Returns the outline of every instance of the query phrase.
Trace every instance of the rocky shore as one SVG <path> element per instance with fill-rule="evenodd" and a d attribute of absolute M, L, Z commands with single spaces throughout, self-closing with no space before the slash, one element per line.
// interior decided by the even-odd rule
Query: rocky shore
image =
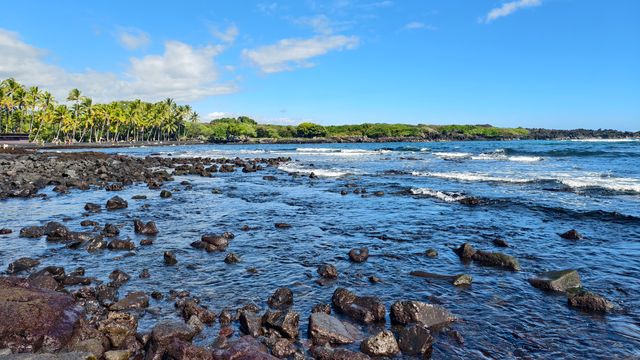
<path fill-rule="evenodd" d="M 464 342 L 463 335 L 449 327 L 459 319 L 442 305 L 412 299 L 410 295 L 387 302 L 376 296 L 364 296 L 355 289 L 339 287 L 328 297 L 319 299 L 310 314 L 296 311 L 296 294 L 290 288 L 281 287 L 264 296 L 260 303 L 234 308 L 215 309 L 216 304 L 204 304 L 196 294 L 178 290 L 166 292 L 119 291 L 133 276 L 148 277 L 151 273 L 145 268 L 138 274 L 129 274 L 114 267 L 106 282 L 87 276 L 84 268 L 66 269 L 61 266 L 40 266 L 40 259 L 21 257 L 10 263 L 4 276 L 0 276 L 0 359 L 104 359 L 108 360 L 141 359 L 317 359 L 330 360 L 379 358 L 399 356 L 429 358 L 438 333 L 445 332 Z M 125 187 L 135 184 L 144 184 L 164 199 L 171 199 L 172 194 L 167 185 L 173 182 L 176 175 L 211 177 L 219 173 L 253 173 L 291 160 L 287 158 L 224 159 L 220 158 L 170 158 L 155 156 L 141 158 L 92 152 L 72 153 L 44 153 L 25 150 L 0 151 L 0 199 L 48 197 L 42 190 L 51 186 L 55 192 L 63 195 L 72 191 L 106 191 L 103 203 L 86 203 L 81 224 L 87 231 L 73 231 L 64 224 L 53 222 L 16 229 L 0 228 L 0 236 L 17 231 L 25 239 L 45 239 L 77 252 L 128 251 L 144 246 L 154 246 L 153 236 L 164 230 L 141 214 L 127 224 L 135 233 L 149 236 L 138 244 L 118 236 L 122 228 L 108 223 L 100 224 L 92 219 L 92 215 L 104 211 L 117 212 L 128 207 L 131 199 L 116 195 Z M 529 280 L 531 285 L 544 291 L 567 293 L 567 305 L 584 311 L 604 313 L 612 310 L 613 304 L 599 295 L 584 290 L 577 270 L 565 269 L 539 274 Z M 454 249 L 461 261 L 489 267 L 496 271 L 517 272 L 522 270 L 518 260 L 504 253 L 477 249 L 465 242 Z M 172 303 L 182 321 L 166 320 L 156 323 L 150 331 L 139 331 L 138 323 L 149 307 L 150 299 L 163 299 Z M 198 251 L 225 252 L 235 237 L 232 232 L 202 233 L 200 239 L 189 244 Z M 413 276 L 450 282 L 454 286 L 471 286 L 472 278 L 467 274 L 444 275 L 415 271 Z M 317 268 L 317 283 L 321 285 L 332 282 L 340 275 L 334 264 L 323 264 Z M 366 263 L 373 250 L 360 246 L 344 254 L 342 262 Z M 219 332 L 204 345 L 194 343 L 194 338 L 212 324 L 219 324 Z M 181 258 L 168 250 L 159 260 L 169 267 L 180 265 Z M 559 235 L 568 241 L 581 241 L 582 235 L 572 229 Z M 238 254 L 228 252 L 224 261 L 231 264 L 239 261 Z M 291 228 L 288 223 L 275 223 L 277 229 Z M 510 245 L 498 238 L 494 243 L 504 248 Z M 425 256 L 438 257 L 437 251 L 428 249 Z M 308 319 L 308 329 L 300 326 L 301 318 Z M 371 277 L 370 282 L 379 282 L 379 278 Z M 185 181 L 181 185 L 188 189 L 190 184 Z"/>

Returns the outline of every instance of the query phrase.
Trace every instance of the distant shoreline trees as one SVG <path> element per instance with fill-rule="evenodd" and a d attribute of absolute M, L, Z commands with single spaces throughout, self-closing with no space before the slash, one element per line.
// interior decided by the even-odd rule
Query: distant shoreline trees
<path fill-rule="evenodd" d="M 368 139 L 381 141 L 387 139 L 438 140 L 520 139 L 597 138 L 639 137 L 640 133 L 626 132 L 611 130 L 560 130 L 509 128 L 500 128 L 487 125 L 419 125 L 375 123 L 324 126 L 306 121 L 296 126 L 261 124 L 246 116 L 220 118 L 207 123 L 200 122 L 199 115 L 188 105 L 179 105 L 171 98 L 152 103 L 139 100 L 110 102 L 105 104 L 95 103 L 76 88 L 70 91 L 64 104 L 57 103 L 51 94 L 36 87 L 25 87 L 12 78 L 0 82 L 0 133 L 27 133 L 31 142 L 69 143 L 74 142 L 127 142 L 185 140 L 197 140 L 215 142 L 235 142 L 256 139 Z"/>

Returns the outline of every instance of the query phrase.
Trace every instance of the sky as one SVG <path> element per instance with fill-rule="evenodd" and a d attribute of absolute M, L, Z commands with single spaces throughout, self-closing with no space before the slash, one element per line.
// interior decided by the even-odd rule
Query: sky
<path fill-rule="evenodd" d="M 49 90 L 62 102 L 71 88 L 78 88 L 97 102 L 138 98 L 153 102 L 169 97 L 192 105 L 204 122 L 222 116 L 248 115 L 263 123 L 292 124 L 309 121 L 325 125 L 376 122 L 423 124 L 486 124 L 513 127 L 640 129 L 640 0 L 341 0 L 129 1 L 111 0 L 79 1 L 39 1 L 4 1 L 0 15 L 0 79 L 12 77 L 26 85 L 36 85 Z"/>

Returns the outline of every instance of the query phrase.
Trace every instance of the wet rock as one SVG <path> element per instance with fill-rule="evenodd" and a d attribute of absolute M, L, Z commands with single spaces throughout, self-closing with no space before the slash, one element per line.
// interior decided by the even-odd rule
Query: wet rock
<path fill-rule="evenodd" d="M 367 260 L 369 256 L 369 251 L 367 247 L 363 247 L 359 249 L 351 249 L 349 253 L 349 257 L 351 261 L 358 263 L 361 263 Z"/>
<path fill-rule="evenodd" d="M 451 279 L 451 283 L 455 286 L 468 286 L 472 284 L 472 278 L 470 275 L 464 274 L 459 274 L 461 275 L 456 275 Z"/>
<path fill-rule="evenodd" d="M 312 313 L 320 313 L 331 314 L 331 306 L 328 304 L 315 304 L 312 309 Z"/>
<path fill-rule="evenodd" d="M 573 229 L 561 234 L 558 235 L 561 237 L 568 240 L 581 240 L 583 237 L 577 230 Z"/>
<path fill-rule="evenodd" d="M 360 352 L 355 352 L 350 350 L 344 349 L 334 349 L 330 347 L 326 346 L 315 346 L 311 348 L 311 352 L 314 358 L 320 360 L 367 360 L 372 359 L 367 355 Z"/>
<path fill-rule="evenodd" d="M 575 270 L 568 269 L 566 270 L 543 272 L 536 277 L 529 279 L 530 284 L 537 288 L 548 291 L 565 292 L 571 289 L 581 288 L 582 286 L 578 272 Z"/>
<path fill-rule="evenodd" d="M 83 220 L 80 224 L 81 226 L 86 227 L 95 227 L 99 226 L 99 223 L 95 221 L 89 220 Z"/>
<path fill-rule="evenodd" d="M 277 358 L 268 353 L 268 349 L 266 347 L 251 336 L 244 336 L 232 343 L 231 343 L 228 349 L 224 350 L 218 350 L 214 351 L 214 358 L 225 360 L 277 360 Z"/>
<path fill-rule="evenodd" d="M 581 290 L 574 292 L 570 292 L 568 298 L 568 302 L 569 306 L 588 312 L 602 313 L 607 312 L 613 309 L 613 304 L 603 297 L 597 294 L 590 292 Z"/>
<path fill-rule="evenodd" d="M 332 297 L 332 301 L 335 307 L 341 312 L 356 320 L 367 324 L 377 322 L 382 322 L 385 320 L 386 310 L 385 306 L 377 297 L 369 296 L 365 296 L 361 297 L 356 295 L 345 288 L 337 288 Z"/>
<path fill-rule="evenodd" d="M 104 346 L 100 338 L 92 338 L 86 340 L 80 341 L 72 347 L 74 351 L 90 353 L 97 358 L 101 358 L 104 353 Z"/>
<path fill-rule="evenodd" d="M 156 300 L 160 300 L 164 298 L 163 294 L 161 292 L 157 291 L 153 291 L 151 294 L 151 297 Z"/>
<path fill-rule="evenodd" d="M 87 277 L 68 275 L 70 276 L 66 276 L 63 280 L 63 284 L 66 286 L 81 285 L 89 285 L 92 283 L 92 279 Z"/>
<path fill-rule="evenodd" d="M 228 264 L 235 264 L 239 262 L 240 262 L 240 257 L 236 254 L 232 252 L 229 252 L 225 257 L 224 262 Z"/>
<path fill-rule="evenodd" d="M 172 197 L 172 193 L 170 191 L 166 190 L 162 190 L 160 193 L 160 197 L 165 199 L 170 198 Z"/>
<path fill-rule="evenodd" d="M 0 235 L 7 235 L 12 233 L 12 230 L 7 228 L 1 228 L 0 231 Z"/>
<path fill-rule="evenodd" d="M 212 360 L 213 356 L 211 352 L 205 348 L 197 346 L 188 342 L 176 339 L 174 339 L 166 349 L 165 352 L 165 358 L 175 359 L 202 360 Z"/>
<path fill-rule="evenodd" d="M 120 286 L 130 280 L 131 276 L 126 273 L 125 272 L 118 269 L 116 269 L 109 275 L 109 279 L 113 281 L 112 282 L 118 286 Z"/>
<path fill-rule="evenodd" d="M 322 278 L 329 279 L 337 279 L 338 275 L 338 272 L 335 266 L 329 264 L 325 264 L 318 267 L 317 272 Z"/>
<path fill-rule="evenodd" d="M 374 275 L 370 276 L 369 275 L 368 279 L 370 282 L 374 284 L 380 283 L 384 282 L 380 278 Z"/>
<path fill-rule="evenodd" d="M 288 308 L 293 305 L 293 293 L 290 289 L 282 287 L 276 290 L 273 295 L 269 298 L 268 303 L 269 306 L 274 309 L 280 309 L 280 310 Z"/>
<path fill-rule="evenodd" d="M 107 201 L 106 206 L 107 210 L 112 210 L 123 209 L 128 207 L 128 202 L 123 199 L 117 196 L 115 196 Z"/>
<path fill-rule="evenodd" d="M 85 212 L 86 211 L 93 212 L 100 212 L 102 208 L 101 209 L 101 205 L 93 203 L 86 203 L 84 207 Z"/>
<path fill-rule="evenodd" d="M 438 256 L 438 251 L 436 249 L 430 248 L 425 253 L 426 256 L 429 257 L 434 258 Z"/>
<path fill-rule="evenodd" d="M 464 205 L 473 206 L 479 205 L 481 203 L 480 199 L 473 197 L 463 197 L 462 199 L 458 200 L 459 203 Z"/>
<path fill-rule="evenodd" d="M 191 347 L 190 343 L 198 331 L 191 326 L 179 321 L 169 320 L 157 322 L 151 333 L 150 340 L 147 347 L 146 359 L 160 360 L 163 359 L 203 359 L 202 356 L 206 356 L 202 351 Z"/>
<path fill-rule="evenodd" d="M 107 248 L 108 245 L 106 241 L 105 241 L 100 237 L 96 237 L 88 243 L 86 247 L 87 251 L 92 252 L 93 252 Z"/>
<path fill-rule="evenodd" d="M 508 255 L 496 252 L 488 252 L 474 249 L 469 243 L 463 243 L 460 247 L 454 250 L 463 261 L 468 261 L 473 260 L 481 265 L 488 266 L 497 267 L 514 271 L 518 271 L 521 269 L 517 259 Z"/>
<path fill-rule="evenodd" d="M 150 278 L 151 275 L 150 274 L 149 270 L 145 268 L 146 269 L 143 269 L 139 275 L 139 278 L 144 279 Z"/>
<path fill-rule="evenodd" d="M 107 248 L 110 250 L 133 250 L 135 249 L 135 245 L 132 241 L 128 240 L 117 239 L 113 239 L 108 243 Z"/>
<path fill-rule="evenodd" d="M 176 257 L 173 253 L 169 251 L 165 251 L 163 256 L 164 260 L 164 263 L 167 265 L 174 265 L 178 262 Z"/>
<path fill-rule="evenodd" d="M 28 226 L 30 227 L 25 227 L 20 230 L 20 237 L 31 238 L 38 238 L 44 236 L 44 230 L 42 227 L 36 226 Z"/>
<path fill-rule="evenodd" d="M 365 353 L 371 356 L 392 356 L 400 351 L 398 344 L 392 332 L 387 330 L 384 330 L 368 338 L 361 343 L 361 350 Z"/>
<path fill-rule="evenodd" d="M 239 319 L 240 325 L 240 329 L 243 333 L 251 336 L 256 337 L 262 334 L 262 318 L 254 312 L 248 311 L 241 311 Z"/>
<path fill-rule="evenodd" d="M 186 300 L 177 302 L 176 306 L 180 309 L 184 319 L 187 320 L 193 316 L 198 317 L 203 323 L 211 325 L 215 322 L 216 318 L 216 314 L 212 311 L 198 304 L 195 300 L 191 299 Z"/>
<path fill-rule="evenodd" d="M 193 243 L 190 245 L 197 248 L 203 248 L 209 252 L 218 251 L 224 251 L 227 247 L 229 243 L 235 236 L 232 233 L 226 232 L 221 235 L 217 234 L 206 234 L 201 237 L 201 241 Z"/>
<path fill-rule="evenodd" d="M 127 350 L 111 350 L 105 352 L 104 355 L 105 360 L 128 360 L 130 356 L 130 352 Z"/>
<path fill-rule="evenodd" d="M 112 224 L 106 223 L 101 233 L 102 235 L 106 237 L 114 237 L 119 235 L 120 231 L 118 227 Z"/>
<path fill-rule="evenodd" d="M 390 314 L 392 323 L 404 325 L 415 323 L 419 323 L 431 328 L 445 326 L 456 319 L 442 306 L 416 301 L 398 301 L 392 305 Z"/>
<path fill-rule="evenodd" d="M 100 305 L 108 307 L 117 301 L 117 287 L 112 284 L 103 284 L 96 287 L 95 294 L 96 298 Z"/>
<path fill-rule="evenodd" d="M 492 240 L 492 242 L 495 246 L 500 247 L 509 247 L 509 245 L 505 240 L 498 238 L 496 238 Z"/>
<path fill-rule="evenodd" d="M 34 352 L 38 351 L 49 352 L 59 351 L 66 345 L 71 338 L 75 328 L 83 315 L 83 309 L 76 305 L 72 297 L 66 294 L 48 290 L 28 287 L 22 280 L 14 278 L 0 278 L 0 349 L 9 348 L 14 352 Z"/>
<path fill-rule="evenodd" d="M 142 200 L 147 199 L 147 196 L 145 195 L 135 195 L 131 198 L 134 200 Z"/>
<path fill-rule="evenodd" d="M 288 310 L 284 311 L 277 310 L 275 311 L 267 311 L 263 317 L 262 322 L 266 327 L 276 330 L 283 336 L 292 339 L 297 338 L 299 330 L 299 315 L 297 312 Z"/>
<path fill-rule="evenodd" d="M 272 348 L 272 354 L 277 357 L 281 359 L 285 359 L 294 354 L 296 350 L 290 340 L 284 339 L 278 339 L 275 343 Z"/>
<path fill-rule="evenodd" d="M 276 223 L 274 224 L 275 228 L 280 229 L 287 229 L 293 227 L 290 224 L 286 223 Z"/>
<path fill-rule="evenodd" d="M 122 349 L 126 344 L 127 339 L 135 336 L 137 328 L 137 321 L 135 317 L 127 313 L 121 312 L 109 312 L 106 319 L 98 323 L 98 330 L 106 336 L 109 340 L 111 347 L 115 349 Z"/>
<path fill-rule="evenodd" d="M 122 299 L 118 301 L 109 307 L 109 310 L 114 311 L 118 311 L 136 309 L 141 309 L 149 307 L 149 301 L 147 296 L 144 292 L 140 291 L 136 291 L 128 294 Z"/>
<path fill-rule="evenodd" d="M 155 223 L 156 222 L 150 221 L 145 224 L 140 220 L 135 218 L 134 223 L 134 227 L 135 233 L 139 234 L 148 235 L 157 235 L 159 232 Z"/>
<path fill-rule="evenodd" d="M 44 234 L 47 235 L 47 241 L 62 241 L 68 238 L 71 232 L 67 227 L 57 222 L 48 222 L 44 227 Z"/>
<path fill-rule="evenodd" d="M 36 259 L 31 258 L 23 257 L 9 264 L 7 270 L 8 274 L 13 274 L 28 270 L 39 265 L 40 261 Z"/>
<path fill-rule="evenodd" d="M 333 344 L 349 344 L 355 342 L 353 332 L 348 329 L 343 322 L 336 318 L 323 312 L 316 312 L 311 314 L 309 321 L 309 335 L 315 345 L 323 345 L 328 343 Z"/>
<path fill-rule="evenodd" d="M 225 308 L 220 312 L 219 317 L 219 321 L 222 326 L 226 326 L 230 325 L 233 320 L 233 316 L 230 311 L 230 310 Z"/>
<path fill-rule="evenodd" d="M 456 286 L 460 286 L 471 285 L 472 281 L 472 277 L 466 274 L 454 275 L 443 275 L 437 274 L 421 271 L 411 271 L 410 275 L 428 279 L 445 280 Z"/>
<path fill-rule="evenodd" d="M 140 245 L 143 246 L 148 246 L 153 244 L 153 240 L 149 239 L 143 239 L 140 241 Z"/>
<path fill-rule="evenodd" d="M 433 338 L 427 326 L 417 323 L 415 324 L 411 324 L 405 327 L 400 328 L 398 332 L 398 345 L 403 354 L 413 356 L 421 356 L 429 359 L 432 350 Z"/>

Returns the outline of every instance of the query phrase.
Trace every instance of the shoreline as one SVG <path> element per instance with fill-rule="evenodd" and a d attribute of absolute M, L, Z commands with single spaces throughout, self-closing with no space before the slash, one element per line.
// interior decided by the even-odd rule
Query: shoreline
<path fill-rule="evenodd" d="M 149 147 L 174 146 L 213 145 L 259 145 L 314 144 L 351 144 L 374 143 L 392 143 L 396 142 L 419 143 L 459 142 L 474 141 L 485 141 L 489 142 L 512 141 L 594 141 L 638 141 L 640 138 L 634 137 L 607 138 L 603 137 L 569 137 L 547 138 L 457 138 L 439 139 L 417 138 L 408 137 L 404 138 L 350 138 L 315 138 L 311 139 L 299 138 L 273 139 L 267 138 L 232 141 L 219 141 L 214 142 L 198 140 L 149 142 L 89 143 L 55 144 L 51 143 L 39 144 L 30 143 L 22 144 L 0 143 L 0 149 L 46 150 L 67 149 L 95 149 L 118 148 Z"/>

